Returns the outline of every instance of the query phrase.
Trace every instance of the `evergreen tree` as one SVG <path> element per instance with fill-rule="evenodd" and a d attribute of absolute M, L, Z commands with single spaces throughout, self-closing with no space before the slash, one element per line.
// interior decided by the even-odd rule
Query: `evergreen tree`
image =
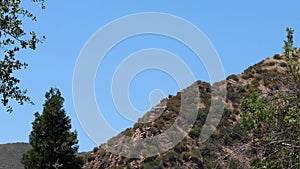
<path fill-rule="evenodd" d="M 70 169 L 80 169 L 83 163 L 82 159 L 76 156 L 78 148 L 77 132 L 70 132 L 71 126 L 71 122 L 68 116 L 67 117 L 63 106 L 64 99 L 61 95 L 61 92 L 55 88 L 51 88 L 49 92 L 45 94 L 46 100 L 44 104 L 43 113 L 40 115 L 39 113 L 35 113 L 35 119 L 33 123 L 33 129 L 30 135 L 30 142 L 32 149 L 23 154 L 22 162 L 24 165 L 25 169 L 53 169 L 57 168 Z"/>
<path fill-rule="evenodd" d="M 290 28 L 286 28 L 287 35 L 286 39 L 287 37 L 287 40 L 284 40 L 284 48 L 283 46 L 285 56 L 289 58 L 290 54 L 294 49 L 295 48 L 293 46 L 294 42 L 293 38 L 294 30 Z"/>

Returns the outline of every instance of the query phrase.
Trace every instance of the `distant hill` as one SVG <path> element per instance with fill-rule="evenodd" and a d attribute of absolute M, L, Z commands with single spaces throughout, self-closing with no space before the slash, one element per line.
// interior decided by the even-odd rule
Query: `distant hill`
<path fill-rule="evenodd" d="M 24 167 L 22 163 L 20 161 L 22 157 L 23 153 L 31 149 L 31 145 L 28 143 L 10 143 L 6 144 L 0 144 L 0 169 L 24 169 Z M 82 152 L 78 153 L 78 155 L 84 158 L 88 158 L 88 152 Z"/>
<path fill-rule="evenodd" d="M 241 147 L 246 147 L 251 144 L 251 139 L 243 139 L 248 135 L 241 124 L 239 113 L 240 111 L 240 102 L 243 97 L 248 97 L 252 88 L 262 93 L 271 93 L 283 91 L 292 91 L 296 85 L 290 83 L 290 77 L 288 74 L 286 63 L 280 54 L 276 54 L 273 58 L 268 58 L 246 69 L 242 74 L 236 75 L 231 75 L 223 82 L 227 83 L 227 91 L 226 108 L 223 114 L 221 121 L 212 136 L 203 144 L 198 144 L 199 136 L 202 127 L 205 121 L 209 110 L 211 97 L 211 85 L 205 82 L 197 81 L 192 85 L 198 85 L 200 93 L 200 106 L 197 119 L 193 127 L 183 140 L 165 153 L 160 153 L 155 156 L 147 158 L 143 158 L 143 150 L 136 152 L 141 158 L 126 158 L 106 151 L 103 147 L 107 145 L 113 145 L 116 151 L 125 152 L 130 148 L 120 141 L 121 135 L 114 137 L 107 142 L 94 149 L 90 154 L 85 165 L 86 169 L 96 169 L 109 168 L 113 169 L 120 168 L 125 168 L 129 169 L 134 168 L 150 169 L 159 168 L 182 168 L 186 169 L 203 168 L 249 168 L 251 162 L 257 155 L 251 150 L 247 153 L 239 153 Z M 163 100 L 160 103 L 167 102 L 166 106 L 161 111 L 159 105 L 153 108 L 142 117 L 148 119 L 155 116 L 159 112 L 164 111 L 155 121 L 147 123 L 137 123 L 131 128 L 125 130 L 120 133 L 138 141 L 141 138 L 148 138 L 165 132 L 174 122 L 178 118 L 181 92 L 176 95 Z M 170 138 L 166 138 L 163 144 L 169 144 Z M 152 149 L 160 149 L 155 144 Z M 228 158 L 230 153 L 234 158 Z"/>
<path fill-rule="evenodd" d="M 0 144 L 0 169 L 24 169 L 23 165 L 21 164 L 20 159 L 22 158 L 22 154 L 31 148 L 31 146 L 27 143 L 12 143 L 8 144 Z"/>

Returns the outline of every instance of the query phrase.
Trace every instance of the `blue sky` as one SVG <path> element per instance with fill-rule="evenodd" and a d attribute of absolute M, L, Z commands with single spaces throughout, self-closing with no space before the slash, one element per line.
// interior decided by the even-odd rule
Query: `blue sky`
<path fill-rule="evenodd" d="M 146 1 L 142 0 L 122 1 L 89 1 L 47 1 L 45 10 L 40 10 L 28 3 L 24 4 L 38 16 L 38 22 L 33 24 L 25 22 L 25 29 L 35 29 L 40 35 L 44 35 L 48 38 L 43 44 L 39 45 L 36 51 L 21 52 L 18 57 L 29 64 L 28 68 L 15 74 L 22 79 L 21 86 L 28 89 L 28 93 L 36 105 L 15 106 L 14 114 L 9 114 L 1 107 L 0 120 L 0 143 L 17 142 L 28 142 L 28 136 L 31 130 L 31 123 L 34 119 L 34 112 L 41 112 L 45 93 L 51 87 L 59 87 L 65 99 L 65 108 L 72 121 L 72 125 L 78 132 L 80 151 L 88 151 L 97 145 L 91 141 L 80 125 L 75 112 L 72 96 L 72 83 L 73 73 L 79 53 L 86 42 L 97 30 L 114 20 L 127 15 L 142 12 L 160 12 L 175 15 L 187 20 L 199 28 L 210 40 L 216 49 L 223 64 L 226 76 L 240 73 L 246 68 L 266 58 L 282 52 L 283 41 L 285 37 L 285 27 L 294 27 L 296 45 L 299 46 L 300 36 L 300 16 L 298 10 L 300 4 L 299 0 L 279 1 L 250 1 L 244 2 L 235 0 L 223 1 L 194 1 L 160 0 Z M 164 37 L 152 35 L 132 37 L 119 44 L 109 52 L 104 61 L 103 65 L 99 67 L 95 82 L 96 86 L 95 92 L 99 106 L 105 117 L 115 130 L 121 131 L 130 126 L 134 123 L 121 118 L 116 111 L 110 93 L 110 81 L 115 68 L 122 59 L 135 51 L 147 48 L 161 48 L 172 52 L 181 57 L 194 73 L 197 79 L 209 81 L 208 76 L 201 62 L 195 62 L 192 58 L 193 53 L 183 45 L 171 39 Z M 179 89 L 174 79 L 167 74 L 153 70 L 139 73 L 132 82 L 129 91 L 129 96 L 134 106 L 142 112 L 148 110 L 151 105 L 148 96 L 152 89 L 161 89 L 166 95 L 175 94 Z M 101 134 L 101 128 L 98 133 Z"/>

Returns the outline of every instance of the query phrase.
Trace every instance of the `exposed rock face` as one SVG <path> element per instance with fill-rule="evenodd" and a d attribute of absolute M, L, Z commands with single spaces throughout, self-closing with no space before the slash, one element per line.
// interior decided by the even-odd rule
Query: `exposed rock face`
<path fill-rule="evenodd" d="M 290 77 L 287 73 L 286 64 L 281 55 L 275 55 L 275 57 L 267 59 L 249 68 L 239 75 L 231 75 L 226 80 L 219 83 L 227 84 L 227 92 L 226 107 L 222 117 L 221 121 L 211 137 L 204 144 L 199 144 L 199 136 L 207 115 L 211 102 L 212 93 L 211 92 L 212 88 L 210 84 L 204 82 L 198 81 L 193 84 L 198 86 L 200 97 L 199 110 L 197 119 L 192 128 L 188 133 L 184 132 L 184 126 L 176 125 L 176 131 L 171 137 L 181 136 L 185 136 L 183 140 L 174 146 L 169 135 L 163 135 L 172 125 L 178 117 L 180 109 L 181 97 L 182 91 L 173 96 L 162 100 L 160 104 L 154 107 L 138 121 L 147 123 L 137 123 L 131 128 L 127 129 L 115 137 L 110 140 L 105 144 L 101 145 L 98 151 L 91 153 L 89 158 L 84 167 L 93 169 L 116 168 L 212 168 L 218 167 L 221 168 L 248 168 L 253 157 L 251 154 L 238 154 L 241 149 L 247 149 L 251 141 L 243 139 L 246 134 L 240 122 L 239 111 L 239 107 L 241 98 L 249 95 L 251 89 L 255 89 L 266 95 L 279 91 L 293 91 L 295 85 L 290 82 Z M 143 149 L 135 154 L 136 158 L 129 158 L 111 153 L 102 148 L 108 145 L 113 145 L 116 151 L 126 152 L 130 147 L 124 146 L 124 140 L 120 140 L 122 134 L 137 142 L 144 138 L 151 138 L 161 134 L 164 138 L 159 140 L 161 145 L 172 148 L 167 151 L 162 153 L 158 153 L 154 156 L 148 157 L 143 156 Z M 161 147 L 154 145 L 152 148 L 154 152 Z M 228 159 L 228 154 L 233 155 L 233 158 Z M 140 144 L 134 144 L 131 146 L 137 146 Z"/>

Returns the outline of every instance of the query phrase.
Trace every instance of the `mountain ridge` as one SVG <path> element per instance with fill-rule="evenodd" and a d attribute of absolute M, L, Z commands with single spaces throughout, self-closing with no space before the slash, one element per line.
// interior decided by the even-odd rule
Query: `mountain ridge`
<path fill-rule="evenodd" d="M 282 54 L 275 54 L 275 55 L 247 68 L 243 73 L 236 75 L 231 75 L 221 82 L 217 82 L 212 85 L 208 83 L 200 81 L 196 81 L 193 85 L 197 85 L 200 93 L 200 105 L 198 115 L 195 123 L 184 139 L 168 151 L 149 158 L 127 158 L 107 152 L 103 147 L 109 144 L 113 144 L 119 152 L 127 149 L 121 146 L 124 145 L 118 141 L 120 134 L 128 136 L 134 139 L 148 138 L 162 133 L 168 129 L 174 122 L 178 115 L 180 107 L 180 91 L 174 96 L 161 100 L 167 102 L 162 113 L 156 113 L 161 116 L 154 121 L 147 123 L 137 123 L 131 128 L 125 130 L 115 137 L 109 140 L 106 144 L 102 144 L 91 153 L 83 168 L 213 168 L 217 167 L 222 168 L 234 168 L 238 167 L 245 168 L 249 167 L 253 158 L 253 154 L 239 154 L 237 149 L 242 147 L 246 150 L 247 145 L 251 143 L 247 138 L 247 134 L 241 124 L 239 113 L 240 109 L 240 100 L 244 97 L 248 97 L 253 89 L 257 90 L 263 95 L 267 95 L 271 93 L 282 91 L 292 91 L 294 84 L 288 84 L 291 82 L 290 78 L 287 74 L 287 65 Z M 215 85 L 220 85 L 226 81 L 227 87 L 226 106 L 221 120 L 217 128 L 209 139 L 203 144 L 198 144 L 198 138 L 208 113 L 211 99 L 211 88 Z M 140 119 L 152 116 L 151 110 Z M 153 149 L 158 148 L 153 145 Z M 136 152 L 141 154 L 143 152 Z"/>

